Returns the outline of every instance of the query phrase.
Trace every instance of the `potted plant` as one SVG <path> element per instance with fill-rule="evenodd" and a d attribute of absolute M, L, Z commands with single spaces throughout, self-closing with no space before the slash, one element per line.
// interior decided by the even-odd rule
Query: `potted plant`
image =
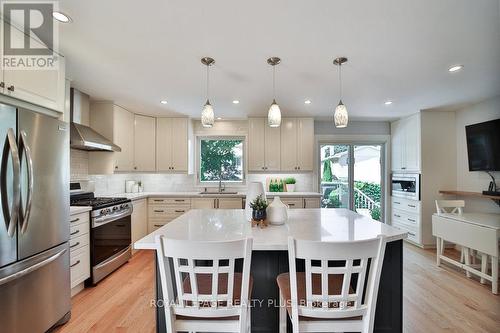
<path fill-rule="evenodd" d="M 287 192 L 294 192 L 295 188 L 296 181 L 295 178 L 291 177 L 287 178 L 285 180 Z"/>
<path fill-rule="evenodd" d="M 255 221 L 261 221 L 265 220 L 267 216 L 266 213 L 266 209 L 268 205 L 266 201 L 263 197 L 262 195 L 258 195 L 255 200 L 250 203 L 251 209 L 252 207 L 252 219 Z"/>

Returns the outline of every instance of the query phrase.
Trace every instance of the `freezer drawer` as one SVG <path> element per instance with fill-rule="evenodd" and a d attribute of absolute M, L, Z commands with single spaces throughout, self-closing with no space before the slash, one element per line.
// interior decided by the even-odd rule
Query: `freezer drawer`
<path fill-rule="evenodd" d="M 35 332 L 44 332 L 70 312 L 70 293 L 69 246 L 67 242 L 61 245 L 25 260 L 1 269 L 0 274 L 0 320 L 2 332 L 30 333 Z"/>

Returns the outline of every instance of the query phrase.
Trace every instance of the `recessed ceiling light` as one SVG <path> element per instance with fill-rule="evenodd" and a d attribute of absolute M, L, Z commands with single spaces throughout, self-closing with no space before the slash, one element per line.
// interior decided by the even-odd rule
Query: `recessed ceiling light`
<path fill-rule="evenodd" d="M 311 100 L 305 100 L 304 103 L 307 104 L 311 104 Z"/>
<path fill-rule="evenodd" d="M 163 104 L 167 104 L 168 103 L 167 100 L 161 100 L 160 103 Z"/>
<path fill-rule="evenodd" d="M 54 11 L 52 14 L 53 18 L 58 21 L 64 23 L 69 23 L 72 21 L 70 17 L 67 15 L 63 13 L 58 11 Z"/>
<path fill-rule="evenodd" d="M 233 100 L 232 103 L 235 104 L 239 104 L 240 103 L 239 100 Z"/>
<path fill-rule="evenodd" d="M 455 72 L 460 70 L 463 69 L 464 66 L 462 65 L 456 65 L 451 67 L 447 70 L 450 72 Z"/>
<path fill-rule="evenodd" d="M 215 118 L 218 120 L 222 120 L 222 118 L 220 117 Z"/>
<path fill-rule="evenodd" d="M 390 100 L 388 100 L 383 104 L 387 105 L 391 105 L 393 102 Z"/>

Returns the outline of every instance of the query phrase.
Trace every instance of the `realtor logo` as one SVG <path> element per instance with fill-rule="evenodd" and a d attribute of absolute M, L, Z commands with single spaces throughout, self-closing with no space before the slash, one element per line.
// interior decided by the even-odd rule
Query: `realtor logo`
<path fill-rule="evenodd" d="M 2 6 L 3 20 L 1 26 L 2 29 L 1 34 L 2 40 L 1 65 L 3 70 L 49 70 L 58 69 L 57 52 L 56 48 L 58 35 L 54 25 L 52 14 L 56 9 L 57 2 L 47 1 L 2 1 Z"/>

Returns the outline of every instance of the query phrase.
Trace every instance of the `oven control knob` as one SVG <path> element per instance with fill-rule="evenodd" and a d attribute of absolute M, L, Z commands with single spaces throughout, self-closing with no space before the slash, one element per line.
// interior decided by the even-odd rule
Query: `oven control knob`
<path fill-rule="evenodd" d="M 111 213 L 111 209 L 109 208 L 107 208 L 106 211 L 106 213 Z"/>
<path fill-rule="evenodd" d="M 121 208 L 125 209 L 128 208 L 128 204 L 123 204 L 122 203 Z"/>
<path fill-rule="evenodd" d="M 118 206 L 114 206 L 113 209 L 113 211 L 116 211 L 120 208 Z"/>
<path fill-rule="evenodd" d="M 102 209 L 100 212 L 101 215 L 106 215 L 107 211 L 106 213 L 106 209 Z"/>

